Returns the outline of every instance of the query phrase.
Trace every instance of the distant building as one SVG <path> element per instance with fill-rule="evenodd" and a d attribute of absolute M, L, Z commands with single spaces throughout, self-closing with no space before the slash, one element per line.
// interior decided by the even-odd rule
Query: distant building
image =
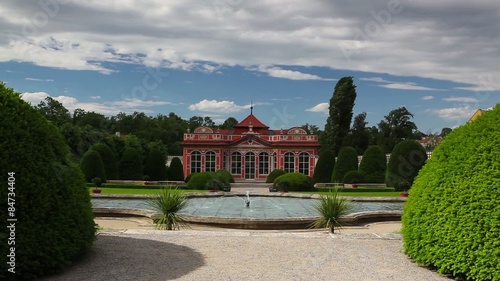
<path fill-rule="evenodd" d="M 270 172 L 277 168 L 290 172 L 299 172 L 309 176 L 313 176 L 315 166 L 320 145 L 317 135 L 308 135 L 304 128 L 296 127 L 288 129 L 272 130 L 251 114 L 230 129 L 215 129 L 208 127 L 198 127 L 194 131 L 185 133 L 182 144 L 183 150 L 184 175 L 186 176 L 192 173 L 227 169 L 235 179 L 262 180 L 266 178 Z"/>
<path fill-rule="evenodd" d="M 486 110 L 479 109 L 478 108 L 475 112 L 468 121 L 468 122 L 472 122 L 473 121 L 478 117 L 483 114 L 483 112 Z"/>

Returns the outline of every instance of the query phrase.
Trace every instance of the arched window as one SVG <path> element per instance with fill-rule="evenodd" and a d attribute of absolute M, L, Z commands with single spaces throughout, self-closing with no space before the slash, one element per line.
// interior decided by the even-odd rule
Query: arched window
<path fill-rule="evenodd" d="M 269 174 L 269 154 L 265 152 L 263 152 L 259 154 L 259 173 L 260 175 L 264 175 Z"/>
<path fill-rule="evenodd" d="M 251 152 L 249 152 L 245 154 L 245 179 L 254 179 L 255 177 L 255 153 Z"/>
<path fill-rule="evenodd" d="M 309 175 L 309 155 L 307 152 L 303 152 L 299 154 L 299 172 L 305 174 L 305 175 Z"/>
<path fill-rule="evenodd" d="M 205 154 L 205 171 L 210 172 L 215 172 L 216 170 L 216 153 L 212 151 L 210 151 Z"/>
<path fill-rule="evenodd" d="M 237 152 L 233 152 L 231 155 L 231 174 L 235 174 L 237 175 L 241 174 L 241 153 Z"/>
<path fill-rule="evenodd" d="M 196 173 L 201 172 L 201 153 L 198 151 L 194 151 L 192 152 L 191 153 L 190 161 L 191 169 L 191 173 Z"/>
<path fill-rule="evenodd" d="M 295 162 L 294 159 L 294 155 L 292 152 L 288 152 L 284 154 L 284 170 L 288 173 L 293 173 L 294 171 L 294 166 Z"/>

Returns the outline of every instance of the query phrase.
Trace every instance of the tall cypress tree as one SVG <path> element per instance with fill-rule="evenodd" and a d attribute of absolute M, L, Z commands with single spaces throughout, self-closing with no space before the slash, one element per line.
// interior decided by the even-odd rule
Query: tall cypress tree
<path fill-rule="evenodd" d="M 329 112 L 329 116 L 326 123 L 324 133 L 322 139 L 322 144 L 323 148 L 331 149 L 335 155 L 338 155 L 343 140 L 348 133 L 350 128 L 356 96 L 356 87 L 354 84 L 352 75 L 340 79 L 336 84 L 332 98 L 330 99 Z"/>

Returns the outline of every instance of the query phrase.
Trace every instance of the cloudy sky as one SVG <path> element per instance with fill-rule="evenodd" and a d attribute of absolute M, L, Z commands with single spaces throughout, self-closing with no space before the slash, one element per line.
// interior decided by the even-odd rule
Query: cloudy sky
<path fill-rule="evenodd" d="M 188 120 L 192 116 L 211 116 L 217 124 L 232 116 L 240 121 L 249 114 L 250 103 L 254 103 L 254 114 L 273 129 L 286 128 L 307 123 L 324 128 L 329 100 L 338 79 L 344 76 L 354 76 L 358 96 L 353 114 L 367 112 L 369 125 L 374 126 L 393 109 L 405 105 L 415 116 L 414 120 L 421 131 L 439 131 L 444 127 L 454 127 L 464 124 L 476 109 L 492 107 L 500 101 L 500 8 L 498 1 L 426 0 L 343 1 L 213 0 L 203 1 L 77 0 L 2 0 L 0 7 L 0 80 L 24 95 L 24 99 L 36 104 L 48 94 L 60 101 L 70 110 L 78 108 L 110 115 L 126 112 L 142 111 L 150 115 L 174 113 Z"/>

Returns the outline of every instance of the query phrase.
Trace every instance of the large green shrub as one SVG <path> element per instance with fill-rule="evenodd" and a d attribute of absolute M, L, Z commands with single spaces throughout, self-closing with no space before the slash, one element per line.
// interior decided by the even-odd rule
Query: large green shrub
<path fill-rule="evenodd" d="M 278 177 L 274 180 L 273 185 L 275 187 L 280 191 L 306 191 L 314 189 L 314 185 L 309 177 L 301 173 L 295 172 L 293 173 L 287 173 Z"/>
<path fill-rule="evenodd" d="M 327 150 L 323 150 L 319 155 L 319 158 L 317 163 L 315 167 L 313 178 L 314 183 L 327 183 L 331 181 L 332 174 L 335 164 L 335 156 L 333 152 L 333 151 L 326 149 Z"/>
<path fill-rule="evenodd" d="M 404 206 L 403 225 L 402 231 L 405 251 L 416 262 L 436 268 L 439 273 L 450 273 L 464 280 L 500 280 L 500 125 L 500 104 L 491 111 L 488 111 L 472 122 L 453 130 L 433 152 L 432 157 L 419 173 L 409 193 L 408 200 Z"/>
<path fill-rule="evenodd" d="M 217 170 L 216 173 L 221 179 L 224 179 L 224 181 L 230 184 L 231 183 L 235 183 L 235 181 L 233 175 L 228 171 L 224 169 L 220 169 L 222 170 Z"/>
<path fill-rule="evenodd" d="M 174 157 L 171 161 L 170 166 L 168 170 L 168 179 L 171 181 L 182 181 L 184 180 L 183 167 L 181 160 L 177 157 Z"/>
<path fill-rule="evenodd" d="M 359 171 L 363 173 L 365 177 L 365 182 L 370 183 L 384 183 L 386 171 L 387 161 L 385 153 L 382 147 L 377 145 L 368 147 L 368 148 L 365 152 L 362 159 L 359 167 Z"/>
<path fill-rule="evenodd" d="M 219 177 L 215 172 L 203 172 L 199 173 L 195 173 L 193 174 L 192 175 L 187 183 L 187 189 L 204 190 L 214 189 L 217 190 L 223 190 L 225 186 L 224 185 L 224 180 Z"/>
<path fill-rule="evenodd" d="M 358 169 L 358 162 L 357 153 L 355 149 L 347 146 L 348 147 L 342 147 L 338 155 L 337 161 L 333 170 L 331 182 L 342 182 L 345 174 L 350 171 Z"/>
<path fill-rule="evenodd" d="M 33 280 L 41 276 L 61 271 L 92 246 L 95 236 L 95 228 L 89 194 L 83 175 L 58 129 L 33 108 L 19 98 L 19 94 L 0 83 L 0 165 L 2 188 L 0 188 L 0 219 L 3 223 L 0 233 L 0 280 Z M 11 247 L 15 248 L 15 273 L 8 272 L 11 251 Z M 15 240 L 8 240 L 12 232 L 7 226 L 15 224 Z M 18 219 L 14 222 L 8 222 L 7 218 Z M 14 199 L 9 205 L 7 197 Z M 12 217 L 7 211 L 10 206 Z"/>
<path fill-rule="evenodd" d="M 115 155 L 109 146 L 103 143 L 99 143 L 92 146 L 91 149 L 98 152 L 101 158 L 104 168 L 107 180 L 114 180 L 118 179 L 118 163 L 116 159 Z"/>
<path fill-rule="evenodd" d="M 142 158 L 140 154 L 136 149 L 132 148 L 127 148 L 124 152 L 121 160 L 119 166 L 119 173 L 120 179 L 127 180 L 142 180 L 143 175 L 142 166 Z"/>
<path fill-rule="evenodd" d="M 159 149 L 154 149 L 149 152 L 145 162 L 144 171 L 144 175 L 149 176 L 149 179 L 156 181 L 166 180 L 168 176 L 167 173 L 166 161 L 166 157 Z"/>
<path fill-rule="evenodd" d="M 103 183 L 107 182 L 106 181 L 106 176 L 103 163 L 100 154 L 96 151 L 92 150 L 88 150 L 83 156 L 80 162 L 80 167 L 85 177 L 86 182 L 92 182 L 92 179 L 96 177 L 100 178 Z"/>
<path fill-rule="evenodd" d="M 365 177 L 363 173 L 357 170 L 354 170 L 350 171 L 345 174 L 343 179 L 342 182 L 345 183 L 351 184 L 356 183 L 362 183 L 366 182 L 365 179 Z"/>
<path fill-rule="evenodd" d="M 411 186 L 415 178 L 427 159 L 427 155 L 424 147 L 414 140 L 406 140 L 397 144 L 394 148 L 392 152 L 387 166 L 386 177 L 386 182 L 387 186 L 396 188 L 396 190 L 405 190 L 401 187 L 402 183 L 408 182 Z"/>
<path fill-rule="evenodd" d="M 276 178 L 282 175 L 286 174 L 286 172 L 284 170 L 280 169 L 274 169 L 268 176 L 266 179 L 266 183 L 273 183 Z"/>

